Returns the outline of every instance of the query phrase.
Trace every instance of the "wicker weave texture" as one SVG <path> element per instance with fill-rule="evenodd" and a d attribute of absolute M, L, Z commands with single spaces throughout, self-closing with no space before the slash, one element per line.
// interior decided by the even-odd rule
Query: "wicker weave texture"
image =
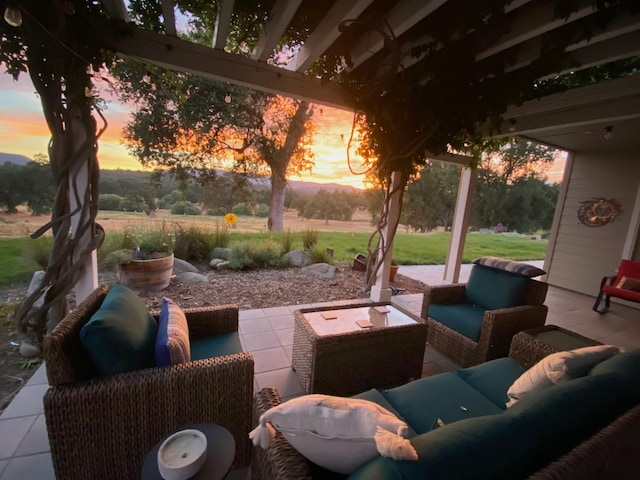
<path fill-rule="evenodd" d="M 292 357 L 292 366 L 299 378 L 305 391 L 309 393 L 319 393 L 348 396 L 376 387 L 388 387 L 398 385 L 421 376 L 426 340 L 426 325 L 417 319 L 416 323 L 410 325 L 376 328 L 332 335 L 318 336 L 303 315 L 307 312 L 321 310 L 304 309 L 295 312 L 294 339 Z M 350 305 L 346 308 L 355 308 L 359 305 Z M 335 306 L 326 309 L 336 310 Z M 365 306 L 376 305 L 370 303 Z"/>
<path fill-rule="evenodd" d="M 235 466 L 248 466 L 252 449 L 248 434 L 251 428 L 254 365 L 251 353 L 241 353 L 158 368 L 152 368 L 103 377 L 83 378 L 90 369 L 79 370 L 80 377 L 52 386 L 44 396 L 44 408 L 54 468 L 58 479 L 100 479 L 105 478 L 138 479 L 146 455 L 162 437 L 195 423 L 212 423 L 221 425 L 231 432 L 236 442 Z M 66 380 L 73 368 L 69 368 L 71 361 L 83 358 L 90 363 L 83 351 L 76 351 L 72 348 L 81 348 L 80 343 L 65 337 L 78 334 L 81 327 L 89 318 L 86 313 L 95 311 L 94 304 L 102 301 L 107 289 L 101 288 L 100 293 L 94 292 L 84 303 L 57 326 L 45 341 L 45 355 L 48 373 L 54 378 Z M 237 328 L 237 306 L 188 310 L 187 319 L 191 330 L 191 321 L 201 325 L 200 330 L 206 331 L 205 324 L 221 324 L 211 330 Z"/>

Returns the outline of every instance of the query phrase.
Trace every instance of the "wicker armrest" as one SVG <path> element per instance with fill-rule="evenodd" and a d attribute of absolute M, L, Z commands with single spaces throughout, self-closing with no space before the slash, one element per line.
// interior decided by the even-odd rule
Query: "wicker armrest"
<path fill-rule="evenodd" d="M 254 447 L 251 468 L 252 479 L 273 480 L 312 480 L 307 460 L 291 446 L 279 431 L 271 441 L 269 447 L 265 449 Z M 277 390 L 273 388 L 264 388 L 258 392 L 254 400 L 254 426 L 257 426 L 260 416 L 270 409 L 282 403 Z"/>
<path fill-rule="evenodd" d="M 483 361 L 504 357 L 508 355 L 512 339 L 518 332 L 544 325 L 548 311 L 548 307 L 544 305 L 524 305 L 505 309 L 487 310 L 484 315 L 479 342 L 481 349 L 487 352 L 486 357 Z"/>
<path fill-rule="evenodd" d="M 195 339 L 202 338 L 220 334 L 234 332 L 238 330 L 238 321 L 239 309 L 237 305 L 221 305 L 217 306 L 183 308 L 189 327 L 190 338 Z M 154 319 L 158 320 L 159 312 L 153 312 Z"/>
<path fill-rule="evenodd" d="M 454 304 L 459 303 L 464 300 L 465 288 L 466 284 L 453 284 L 451 285 L 427 286 L 424 293 L 421 317 L 426 320 L 427 319 L 428 309 L 430 304 Z"/>
<path fill-rule="evenodd" d="M 542 359 L 549 355 L 549 347 L 539 341 L 534 337 L 530 335 L 525 331 L 522 331 L 513 336 L 509 352 L 509 357 L 514 359 L 526 368 L 530 368 Z"/>
<path fill-rule="evenodd" d="M 232 355 L 201 360 L 167 367 L 151 368 L 50 388 L 44 397 L 44 407 L 53 460 L 57 478 L 138 478 L 146 455 L 161 438 L 190 424 L 201 423 L 213 423 L 221 425 L 231 432 L 236 442 L 235 466 L 245 466 L 250 462 L 251 446 L 248 436 L 251 426 L 251 409 L 254 367 L 251 353 Z"/>

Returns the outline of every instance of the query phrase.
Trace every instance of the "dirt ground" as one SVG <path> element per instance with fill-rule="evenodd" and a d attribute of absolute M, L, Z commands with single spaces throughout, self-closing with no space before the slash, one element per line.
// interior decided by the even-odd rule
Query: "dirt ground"
<path fill-rule="evenodd" d="M 250 271 L 211 271 L 207 273 L 210 282 L 199 284 L 180 284 L 173 282 L 166 290 L 139 294 L 150 309 L 158 309 L 165 295 L 183 307 L 229 304 L 237 304 L 242 309 L 265 308 L 360 298 L 364 280 L 364 273 L 355 271 L 347 264 L 338 264 L 335 279 L 327 280 L 313 277 L 301 272 L 299 268 L 269 269 Z M 26 383 L 40 363 L 26 361 L 18 352 L 20 339 L 13 322 L 8 316 L 16 305 L 25 297 L 27 285 L 0 290 L 0 414 L 17 392 Z M 421 283 L 398 274 L 392 285 L 402 291 L 398 294 L 422 293 L 425 286 Z M 113 284 L 118 281 L 113 271 L 100 272 L 100 284 Z M 70 297 L 70 305 L 74 304 L 74 299 Z"/>

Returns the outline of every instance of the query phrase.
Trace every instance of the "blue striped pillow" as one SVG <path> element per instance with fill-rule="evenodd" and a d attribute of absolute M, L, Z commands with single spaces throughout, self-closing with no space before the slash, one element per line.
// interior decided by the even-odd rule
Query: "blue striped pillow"
<path fill-rule="evenodd" d="M 475 259 L 472 263 L 485 266 L 492 268 L 509 272 L 531 278 L 546 274 L 544 270 L 529 264 L 496 257 L 486 256 L 488 257 L 482 257 Z"/>
<path fill-rule="evenodd" d="M 181 308 L 172 301 L 165 297 L 163 301 L 159 319 L 159 327 L 155 345 L 155 357 L 157 366 L 165 366 L 187 362 L 191 361 L 191 356 L 188 325 L 185 315 Z"/>

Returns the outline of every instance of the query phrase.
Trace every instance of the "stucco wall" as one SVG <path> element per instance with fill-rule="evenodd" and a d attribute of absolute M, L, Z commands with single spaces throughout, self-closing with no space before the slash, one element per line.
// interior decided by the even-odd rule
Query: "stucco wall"
<path fill-rule="evenodd" d="M 573 160 L 567 164 L 569 171 L 565 172 L 566 191 L 564 198 L 561 196 L 547 256 L 547 281 L 552 285 L 595 296 L 598 292 L 600 281 L 604 275 L 613 274 L 622 257 L 626 238 L 629 230 L 637 192 L 640 185 L 640 153 L 626 152 L 619 152 L 614 155 L 601 152 L 573 153 Z M 577 213 L 582 201 L 600 197 L 616 199 L 622 206 L 622 212 L 613 223 L 599 227 L 588 227 L 579 222 Z"/>

